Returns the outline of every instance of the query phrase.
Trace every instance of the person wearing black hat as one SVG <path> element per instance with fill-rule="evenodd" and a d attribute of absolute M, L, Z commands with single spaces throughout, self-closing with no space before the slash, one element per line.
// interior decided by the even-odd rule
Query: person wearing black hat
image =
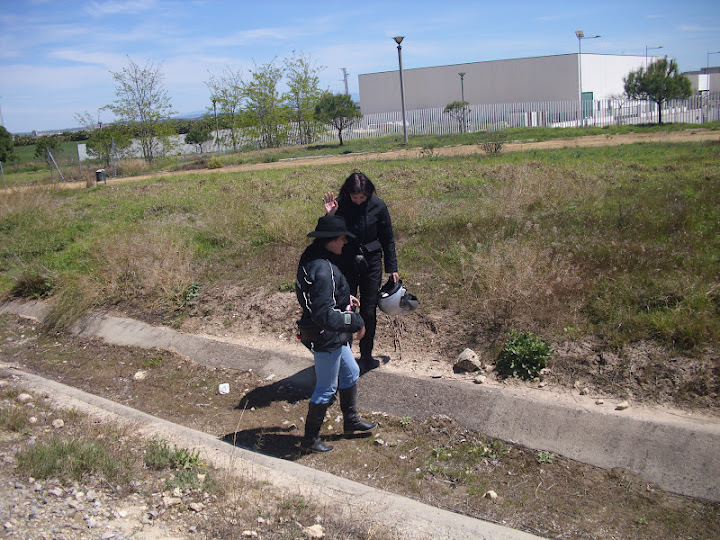
<path fill-rule="evenodd" d="M 328 452 L 334 448 L 321 442 L 319 435 L 328 407 L 334 402 L 335 394 L 339 394 L 345 434 L 369 431 L 378 425 L 373 422 L 364 422 L 356 411 L 356 387 L 360 370 L 350 346 L 354 332 L 360 340 L 365 332 L 365 324 L 361 315 L 353 311 L 360 305 L 359 300 L 350 294 L 350 288 L 347 281 L 335 263 L 342 252 L 343 247 L 354 235 L 348 231 L 342 216 L 326 215 L 319 218 L 315 230 L 307 234 L 315 240 L 304 250 L 298 265 L 295 287 L 298 301 L 302 309 L 302 318 L 297 322 L 301 341 L 314 354 L 316 386 L 310 399 L 304 434 L 301 445 L 305 449 L 317 452 Z"/>

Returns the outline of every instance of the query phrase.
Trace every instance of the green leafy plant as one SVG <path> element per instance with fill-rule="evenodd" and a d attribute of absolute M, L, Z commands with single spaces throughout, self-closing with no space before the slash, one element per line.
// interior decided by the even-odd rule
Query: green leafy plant
<path fill-rule="evenodd" d="M 221 168 L 224 166 L 222 161 L 217 157 L 213 157 L 208 161 L 207 168 L 210 169 L 214 169 Z"/>
<path fill-rule="evenodd" d="M 551 349 L 548 343 L 538 336 L 530 332 L 521 332 L 511 331 L 510 336 L 503 347 L 496 364 L 498 372 L 505 377 L 517 377 L 528 380 L 537 377 L 542 369 L 546 367 L 551 354 Z"/>
<path fill-rule="evenodd" d="M 198 451 L 190 451 L 186 449 L 181 449 L 176 446 L 171 450 L 167 442 L 161 439 L 154 439 L 148 442 L 145 455 L 145 463 L 149 468 L 158 470 L 165 469 L 191 470 L 197 468 L 200 464 Z"/>
<path fill-rule="evenodd" d="M 405 416 L 399 418 L 399 422 L 401 425 L 401 426 L 405 427 L 409 426 L 412 422 L 412 418 L 407 416 Z"/>
<path fill-rule="evenodd" d="M 553 453 L 546 451 L 539 451 L 537 455 L 537 459 L 538 463 L 543 464 L 552 464 L 555 457 Z"/>

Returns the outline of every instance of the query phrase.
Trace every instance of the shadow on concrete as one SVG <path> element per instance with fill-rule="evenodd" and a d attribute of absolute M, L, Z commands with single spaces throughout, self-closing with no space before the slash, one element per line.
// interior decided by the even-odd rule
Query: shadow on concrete
<path fill-rule="evenodd" d="M 294 426 L 289 427 L 269 427 L 249 429 L 230 433 L 223 436 L 221 440 L 235 446 L 254 452 L 273 457 L 291 461 L 295 461 L 309 452 L 299 447 L 304 431 Z M 373 432 L 363 432 L 346 435 L 342 434 L 325 435 L 321 433 L 321 438 L 323 442 L 331 444 L 336 441 L 344 439 L 359 439 L 373 437 Z"/>
<path fill-rule="evenodd" d="M 235 408 L 241 410 L 253 407 L 258 408 L 264 408 L 277 401 L 285 401 L 291 403 L 297 403 L 298 401 L 309 400 L 314 390 L 316 380 L 314 366 L 304 369 L 291 376 L 261 387 L 257 387 L 243 397 Z M 383 364 L 387 364 L 391 359 L 387 356 L 378 356 L 377 359 Z M 360 376 L 364 376 L 368 372 L 361 369 Z"/>

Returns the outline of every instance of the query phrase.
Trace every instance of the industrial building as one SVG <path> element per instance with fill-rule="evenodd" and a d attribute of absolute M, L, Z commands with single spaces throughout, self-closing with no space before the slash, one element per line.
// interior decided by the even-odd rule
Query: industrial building
<path fill-rule="evenodd" d="M 660 57 L 575 53 L 569 54 L 479 62 L 423 68 L 403 69 L 405 104 L 407 110 L 444 107 L 454 101 L 465 101 L 471 105 L 528 102 L 580 101 L 580 83 L 583 102 L 618 97 L 624 93 L 624 77 Z M 359 74 L 360 107 L 364 115 L 401 110 L 400 83 L 399 71 Z"/>

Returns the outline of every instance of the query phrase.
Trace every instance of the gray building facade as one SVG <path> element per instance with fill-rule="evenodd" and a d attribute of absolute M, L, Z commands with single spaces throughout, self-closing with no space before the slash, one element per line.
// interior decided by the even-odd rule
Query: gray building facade
<path fill-rule="evenodd" d="M 570 54 L 490 61 L 421 68 L 403 69 L 403 79 L 406 110 L 443 107 L 449 103 L 463 99 L 471 105 L 528 102 L 579 100 L 579 80 L 581 74 L 583 99 L 600 99 L 620 96 L 623 92 L 624 79 L 629 73 L 660 57 L 590 54 L 580 54 Z M 358 76 L 361 109 L 364 114 L 398 111 L 401 107 L 399 71 L 379 72 Z"/>

